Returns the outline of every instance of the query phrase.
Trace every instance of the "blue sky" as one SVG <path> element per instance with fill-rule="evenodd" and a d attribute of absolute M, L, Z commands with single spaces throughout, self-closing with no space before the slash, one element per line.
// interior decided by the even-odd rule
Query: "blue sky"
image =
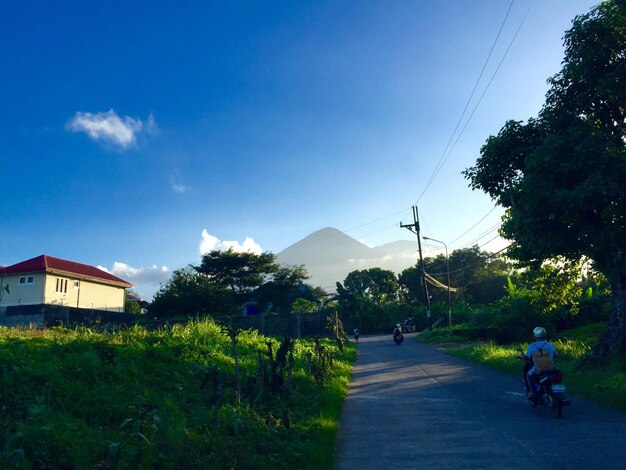
<path fill-rule="evenodd" d="M 474 163 L 486 138 L 500 129 L 507 119 L 525 120 L 539 112 L 547 88 L 546 79 L 558 71 L 563 55 L 562 36 L 576 14 L 585 13 L 596 3 L 582 0 L 516 1 L 511 1 L 422 0 L 418 1 L 286 2 L 10 2 L 0 16 L 0 163 L 4 197 L 0 206 L 0 265 L 9 265 L 44 253 L 105 268 L 136 284 L 137 290 L 149 297 L 173 270 L 199 261 L 201 249 L 232 244 L 277 252 L 320 228 L 333 226 L 372 246 L 414 236 L 397 224 L 411 222 L 411 205 L 418 203 L 424 234 L 448 243 L 451 250 L 475 243 L 492 252 L 504 245 L 492 240 L 501 214 L 485 195 L 471 191 L 460 172 Z M 502 31 L 472 99 L 472 92 L 501 26 Z M 453 132 L 469 99 L 468 109 L 457 131 Z M 451 138 L 455 147 L 444 152 Z"/>

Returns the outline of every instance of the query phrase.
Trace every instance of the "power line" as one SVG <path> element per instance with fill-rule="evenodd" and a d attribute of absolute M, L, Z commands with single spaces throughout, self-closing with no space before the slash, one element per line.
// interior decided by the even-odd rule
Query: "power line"
<path fill-rule="evenodd" d="M 487 236 L 495 230 L 497 230 L 502 224 L 503 223 L 499 223 L 491 227 L 475 238 L 469 242 L 462 246 L 462 248 L 466 248 L 472 246 L 478 242 L 478 241 Z"/>
<path fill-rule="evenodd" d="M 460 239 L 472 230 L 486 218 L 499 206 L 495 205 L 494 206 L 490 211 L 471 227 L 462 234 L 455 239 L 448 243 L 452 244 Z"/>
<path fill-rule="evenodd" d="M 492 238 L 483 244 L 479 246 L 479 249 L 484 247 L 490 243 L 500 237 L 498 236 L 500 235 L 496 235 L 496 236 Z"/>
<path fill-rule="evenodd" d="M 411 208 L 408 208 L 401 210 L 394 213 L 374 220 L 370 222 L 367 222 L 357 226 L 345 230 L 345 232 L 349 232 L 365 226 L 370 225 L 374 223 L 379 222 L 398 215 L 404 213 L 410 209 Z"/>
<path fill-rule="evenodd" d="M 418 198 L 416 205 L 428 189 L 451 154 L 464 132 L 494 79 L 500 68 L 527 17 L 531 9 L 534 2 L 534 0 L 528 9 L 510 42 L 504 54 L 479 99 L 473 109 L 471 113 L 457 137 L 454 143 L 450 148 L 447 154 L 445 150 L 426 186 Z M 454 136 L 454 132 L 451 138 L 451 140 Z M 463 115 L 462 115 L 459 121 L 462 119 Z M 509 8 L 510 9 L 513 2 Z"/>
<path fill-rule="evenodd" d="M 496 44 L 501 34 L 515 0 L 511 0 L 511 1 L 501 25 L 480 73 L 475 83 L 471 93 L 446 146 L 436 166 L 433 174 L 428 181 L 426 186 L 418 198 L 417 203 L 433 181 L 437 174 L 444 158 L 460 125 L 479 84 L 481 80 L 492 55 Z"/>
<path fill-rule="evenodd" d="M 349 229 L 340 230 L 343 234 L 357 241 L 353 236 L 347 235 L 347 233 L 355 230 L 381 221 L 405 212 L 405 210 L 402 210 L 384 217 L 353 227 Z M 317 238 L 313 240 L 309 240 L 305 241 L 304 239 L 296 242 L 300 247 L 310 245 L 308 244 L 321 241 L 332 238 L 334 237 L 333 233 L 325 236 Z M 360 236 L 363 237 L 386 230 L 393 227 L 398 226 L 398 223 L 393 224 L 384 226 L 383 228 L 373 231 L 372 231 Z M 331 246 L 338 246 L 346 244 L 350 242 L 350 240 L 343 240 L 339 243 Z"/>
<path fill-rule="evenodd" d="M 511 47 L 527 17 L 532 7 L 532 2 L 515 33 L 508 46 L 504 54 L 486 87 L 472 111 L 469 117 L 458 136 L 448 154 L 441 165 L 437 170 L 437 174 L 443 165 L 447 160 L 451 154 L 456 145 L 460 139 L 476 111 L 482 100 L 489 88 L 506 57 Z"/>
<path fill-rule="evenodd" d="M 469 268 L 481 263 L 485 260 L 488 260 L 495 257 L 499 255 L 506 250 L 512 245 L 510 244 L 495 252 L 490 254 L 484 258 L 484 260 L 477 261 L 468 265 L 466 265 L 461 268 L 456 269 L 449 272 L 454 273 L 461 272 Z M 447 274 L 447 271 L 445 272 L 430 274 L 431 276 L 442 275 Z M 484 246 L 498 237 L 494 237 L 494 238 L 490 240 Z"/>

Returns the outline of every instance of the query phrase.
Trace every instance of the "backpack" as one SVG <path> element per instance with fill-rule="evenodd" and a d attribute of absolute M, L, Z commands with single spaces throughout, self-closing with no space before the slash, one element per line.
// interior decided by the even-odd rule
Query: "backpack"
<path fill-rule="evenodd" d="M 534 365 L 538 373 L 553 370 L 554 368 L 552 361 L 548 352 L 543 349 L 546 343 L 539 348 L 532 353 L 532 357 Z"/>

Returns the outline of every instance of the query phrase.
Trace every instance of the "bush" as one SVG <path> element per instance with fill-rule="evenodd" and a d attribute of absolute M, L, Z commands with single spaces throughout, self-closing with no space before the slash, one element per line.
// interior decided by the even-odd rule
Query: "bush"
<path fill-rule="evenodd" d="M 499 310 L 493 305 L 481 305 L 473 308 L 468 305 L 468 310 L 470 314 L 470 318 L 467 324 L 472 328 L 478 328 L 485 329 L 494 327 L 494 318 L 499 314 Z"/>
<path fill-rule="evenodd" d="M 588 295 L 583 295 L 579 305 L 579 312 L 576 318 L 576 326 L 582 326 L 588 324 L 600 322 L 607 322 L 611 316 L 612 306 L 612 299 L 610 295 L 595 294 L 595 292 Z"/>
<path fill-rule="evenodd" d="M 477 308 L 481 308 L 481 305 L 475 306 L 462 302 L 457 303 L 459 304 L 452 304 L 452 322 L 457 325 L 469 322 Z"/>

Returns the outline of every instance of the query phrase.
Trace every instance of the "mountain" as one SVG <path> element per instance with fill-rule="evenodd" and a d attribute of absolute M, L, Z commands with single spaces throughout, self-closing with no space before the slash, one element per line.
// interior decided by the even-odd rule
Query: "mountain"
<path fill-rule="evenodd" d="M 311 277 L 308 282 L 314 286 L 319 286 L 329 291 L 334 291 L 336 282 L 343 282 L 348 273 L 352 271 L 378 267 L 398 273 L 416 263 L 416 242 L 404 241 L 391 242 L 381 246 L 372 248 L 349 236 L 337 229 L 328 227 L 317 231 L 288 247 L 277 254 L 277 261 L 282 264 L 293 265 L 304 265 L 308 271 Z"/>

